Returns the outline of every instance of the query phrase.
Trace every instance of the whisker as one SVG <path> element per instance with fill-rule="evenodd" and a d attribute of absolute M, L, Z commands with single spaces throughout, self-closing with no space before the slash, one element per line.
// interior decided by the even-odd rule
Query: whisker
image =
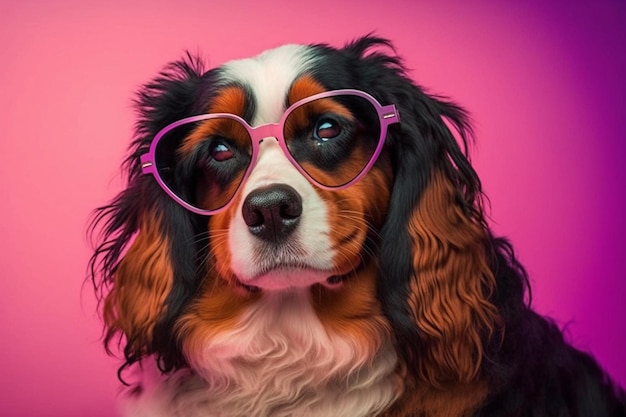
<path fill-rule="evenodd" d="M 370 235 L 374 235 L 375 237 L 380 238 L 381 236 L 380 232 L 377 229 L 370 221 L 362 217 L 360 212 L 355 211 L 341 210 L 336 216 L 341 219 L 353 221 L 357 227 L 362 227 L 361 231 L 367 231 Z"/>

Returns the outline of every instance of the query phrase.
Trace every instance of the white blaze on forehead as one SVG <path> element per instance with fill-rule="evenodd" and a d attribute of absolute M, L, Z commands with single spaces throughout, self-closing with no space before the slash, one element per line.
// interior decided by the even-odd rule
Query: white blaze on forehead
<path fill-rule="evenodd" d="M 311 48 L 303 45 L 286 45 L 264 52 L 256 57 L 229 62 L 222 66 L 222 82 L 236 81 L 243 84 L 251 90 L 256 102 L 256 110 L 252 125 L 256 126 L 262 124 L 278 122 L 285 109 L 285 99 L 293 82 L 314 63 L 315 57 Z"/>
<path fill-rule="evenodd" d="M 258 160 L 250 176 L 242 186 L 240 203 L 229 229 L 229 245 L 231 253 L 231 270 L 244 282 L 259 275 L 258 254 L 263 252 L 266 243 L 251 234 L 241 214 L 243 202 L 251 191 L 272 184 L 287 184 L 294 188 L 302 198 L 303 210 L 298 227 L 293 233 L 286 245 L 297 247 L 300 255 L 298 261 L 302 261 L 315 270 L 329 270 L 333 268 L 334 252 L 332 248 L 326 203 L 321 198 L 312 184 L 292 165 L 274 138 L 265 138 L 261 144 Z M 253 96 L 255 113 L 251 125 L 256 126 L 269 123 L 277 123 L 285 112 L 286 99 L 293 82 L 310 68 L 316 58 L 311 47 L 296 45 L 287 45 L 262 53 L 256 57 L 231 62 L 223 65 L 220 83 L 226 84 L 233 82 L 244 85 Z M 273 276 L 269 273 L 269 286 L 275 280 L 278 286 L 287 276 Z M 328 277 L 324 274 L 313 274 L 311 280 L 323 280 Z"/>

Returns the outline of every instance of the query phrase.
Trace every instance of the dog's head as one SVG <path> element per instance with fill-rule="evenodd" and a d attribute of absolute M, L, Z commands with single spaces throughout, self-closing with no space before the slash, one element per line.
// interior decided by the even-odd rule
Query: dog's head
<path fill-rule="evenodd" d="M 98 210 L 96 224 L 103 224 L 102 241 L 91 261 L 95 283 L 102 297 L 107 343 L 122 335 L 127 365 L 154 354 L 165 371 L 192 365 L 218 352 L 205 347 L 234 329 L 253 326 L 258 305 L 294 301 L 287 294 L 308 294 L 298 302 L 307 302 L 322 328 L 354 341 L 355 353 L 366 363 L 386 340 L 396 349 L 400 371 L 435 384 L 448 380 L 470 381 L 477 376 L 487 341 L 498 328 L 499 318 L 491 299 L 496 283 L 490 268 L 490 236 L 483 219 L 480 183 L 466 156 L 470 132 L 464 110 L 446 100 L 428 95 L 408 78 L 386 41 L 368 36 L 339 49 L 321 45 L 280 47 L 250 59 L 235 61 L 208 71 L 192 56 L 171 65 L 139 92 L 137 103 L 141 118 L 127 163 L 128 185 L 111 204 Z"/>

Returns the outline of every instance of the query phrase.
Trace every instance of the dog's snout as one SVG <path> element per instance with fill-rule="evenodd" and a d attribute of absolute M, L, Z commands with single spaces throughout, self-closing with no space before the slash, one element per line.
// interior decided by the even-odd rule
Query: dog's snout
<path fill-rule="evenodd" d="M 297 228 L 302 211 L 302 199 L 299 193 L 295 189 L 288 185 L 284 184 L 274 184 L 251 191 L 243 202 L 242 215 L 244 220 L 252 234 L 267 241 L 279 241 L 287 236 Z"/>

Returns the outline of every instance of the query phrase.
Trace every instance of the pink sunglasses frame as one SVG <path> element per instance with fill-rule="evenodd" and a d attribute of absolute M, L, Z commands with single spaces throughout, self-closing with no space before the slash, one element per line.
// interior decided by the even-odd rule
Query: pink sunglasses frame
<path fill-rule="evenodd" d="M 395 105 L 382 105 L 371 95 L 363 91 L 352 89 L 341 89 L 328 91 L 310 96 L 298 101 L 287 108 L 278 123 L 270 123 L 252 127 L 242 118 L 236 115 L 228 113 L 215 113 L 198 115 L 185 118 L 172 123 L 159 131 L 152 141 L 148 152 L 140 156 L 142 174 L 151 174 L 163 190 L 175 201 L 188 210 L 197 214 L 210 216 L 225 210 L 232 203 L 234 195 L 222 206 L 214 210 L 206 210 L 198 208 L 188 203 L 171 190 L 159 175 L 155 159 L 157 146 L 162 137 L 172 130 L 181 125 L 215 118 L 226 118 L 235 120 L 245 127 L 252 140 L 252 153 L 250 163 L 239 185 L 244 184 L 257 163 L 261 142 L 270 137 L 275 139 L 289 161 L 302 175 L 319 188 L 327 190 L 339 190 L 347 188 L 361 179 L 372 167 L 381 153 L 386 138 L 388 126 L 400 122 L 400 117 Z M 380 123 L 380 136 L 376 149 L 368 163 L 354 179 L 342 185 L 334 187 L 323 185 L 309 175 L 290 154 L 283 133 L 286 118 L 297 108 L 312 101 L 340 95 L 350 95 L 363 98 L 372 104 L 376 110 Z"/>

